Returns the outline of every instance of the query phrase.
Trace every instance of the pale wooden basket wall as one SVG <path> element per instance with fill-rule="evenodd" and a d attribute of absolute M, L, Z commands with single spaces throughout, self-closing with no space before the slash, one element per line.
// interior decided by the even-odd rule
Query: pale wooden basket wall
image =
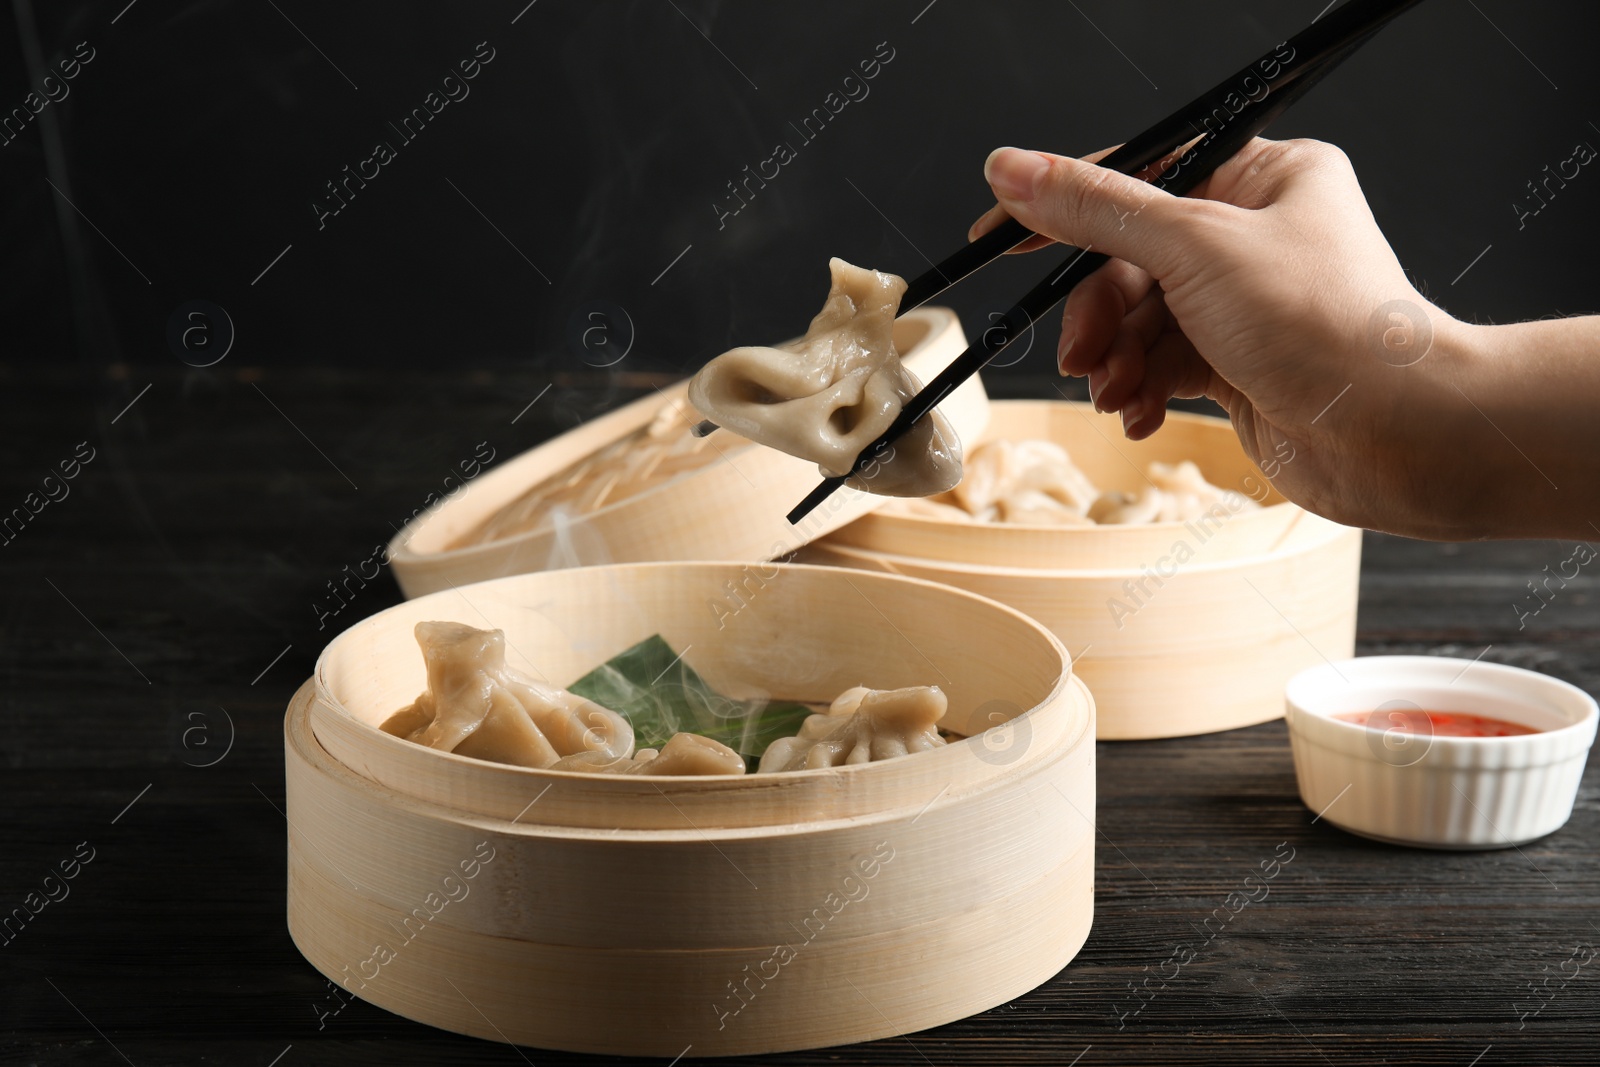
<path fill-rule="evenodd" d="M 713 559 L 762 560 L 777 557 L 878 507 L 883 498 L 843 488 L 797 528 L 783 517 L 821 480 L 816 465 L 771 449 L 751 447 L 739 436 L 721 431 L 711 444 L 725 455 L 702 467 L 574 520 L 578 536 L 564 539 L 547 527 L 486 544 L 449 549 L 455 539 L 544 479 L 649 424 L 663 405 L 686 395 L 686 380 L 640 399 L 506 461 L 405 526 L 388 545 L 391 569 L 407 597 L 513 574 L 564 567 L 616 562 Z M 950 309 L 916 308 L 895 322 L 895 339 L 904 364 L 926 382 L 959 354 L 967 345 L 958 319 Z M 975 439 L 987 422 L 987 398 L 976 375 L 940 405 L 962 440 Z"/>
<path fill-rule="evenodd" d="M 1038 620 L 1060 637 L 1075 657 L 1075 670 L 1096 696 L 1098 736 L 1110 740 L 1181 736 L 1235 728 L 1281 717 L 1286 680 L 1305 667 L 1354 654 L 1361 532 L 1329 522 L 1282 500 L 1249 462 L 1226 420 L 1174 413 L 1158 435 L 1137 444 L 1123 439 L 1116 416 L 1095 414 L 1089 405 L 1046 401 L 992 401 L 989 437 L 1040 437 L 1060 442 L 1097 483 L 1137 491 L 1150 460 L 1193 459 L 1215 484 L 1260 498 L 1267 505 L 1198 527 L 1181 523 L 1069 528 L 964 523 L 873 513 L 809 547 L 807 561 L 931 579 L 1005 602 Z M 1178 565 L 1174 547 L 1183 541 L 1193 557 Z"/>
<path fill-rule="evenodd" d="M 728 1055 L 830 1045 L 900 1034 L 963 1017 L 1018 997 L 1059 971 L 1083 945 L 1092 916 L 1094 785 L 1093 702 L 1084 683 L 1067 673 L 1064 648 L 1039 625 L 1007 607 L 929 583 L 830 568 L 766 565 L 753 583 L 745 565 L 687 563 L 566 570 L 506 579 L 414 600 L 359 623 L 331 644 L 287 715 L 290 932 L 311 963 L 359 996 L 408 1017 L 463 1033 L 557 1049 L 637 1055 Z M 410 627 L 435 617 L 505 628 L 515 665 L 565 683 L 649 633 L 662 632 L 715 685 L 736 691 L 760 682 L 782 698 L 825 699 L 858 682 L 890 687 L 934 680 L 951 696 L 951 728 L 977 731 L 998 708 L 1015 717 L 1001 728 L 929 753 L 850 768 L 739 778 L 623 779 L 502 767 L 420 748 L 372 728 L 423 685 Z M 403 920 L 474 850 L 493 850 L 464 895 L 403 936 Z M 731 619 L 709 608 L 732 582 L 746 603 Z M 857 864 L 888 849 L 894 856 L 866 879 Z M 798 947 L 792 962 L 767 964 L 780 943 Z M 389 962 L 370 962 L 378 944 L 393 951 Z"/>

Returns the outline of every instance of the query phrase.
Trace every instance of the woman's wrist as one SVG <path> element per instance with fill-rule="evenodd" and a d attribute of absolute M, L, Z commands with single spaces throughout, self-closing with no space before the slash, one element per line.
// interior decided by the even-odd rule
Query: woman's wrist
<path fill-rule="evenodd" d="M 1433 457 L 1429 498 L 1441 522 L 1439 531 L 1422 534 L 1455 540 L 1514 537 L 1600 537 L 1600 430 L 1600 419 L 1588 399 L 1600 395 L 1600 318 L 1537 321 L 1504 325 L 1477 325 L 1451 320 L 1436 334 L 1440 357 L 1428 375 L 1432 395 L 1430 415 L 1418 421 L 1417 453 Z"/>

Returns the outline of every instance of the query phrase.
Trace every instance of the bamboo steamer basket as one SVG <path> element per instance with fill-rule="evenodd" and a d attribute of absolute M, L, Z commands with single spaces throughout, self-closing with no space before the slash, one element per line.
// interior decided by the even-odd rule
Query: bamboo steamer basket
<path fill-rule="evenodd" d="M 878 1039 L 945 1023 L 1011 1001 L 1056 974 L 1080 949 L 1091 926 L 1094 837 L 1094 702 L 1056 637 L 1017 610 L 949 587 L 905 578 L 791 564 L 651 563 L 549 571 L 492 581 L 407 602 L 356 624 L 329 644 L 286 715 L 289 931 L 310 963 L 357 996 L 416 1021 L 475 1036 L 559 1050 L 660 1057 L 764 1053 Z M 425 685 L 413 625 L 442 617 L 505 630 L 511 665 L 564 684 L 653 632 L 662 634 L 715 687 L 820 702 L 853 685 L 941 684 L 951 701 L 944 724 L 970 738 L 883 763 L 771 775 L 665 778 L 551 772 L 486 763 L 418 746 L 375 729 Z M 707 609 L 737 589 L 744 605 L 732 616 Z"/>
<path fill-rule="evenodd" d="M 1266 506 L 1205 524 L 1160 523 L 1143 526 L 1056 527 L 966 523 L 876 512 L 817 542 L 804 553 L 807 561 L 934 580 L 1007 603 L 1043 623 L 1074 652 L 1074 670 L 1096 694 L 1100 740 L 1176 737 L 1236 728 L 1282 717 L 1286 681 L 1303 668 L 1353 655 L 1362 534 L 1306 512 L 1274 493 L 1248 459 L 1226 420 L 1174 413 L 1157 436 L 1135 443 L 1124 440 L 1116 416 L 1095 414 L 1088 404 L 1045 401 L 993 401 L 988 436 L 1049 439 L 1061 444 L 1094 481 L 1108 488 L 1138 489 L 1148 462 L 1193 459 L 1213 483 L 1258 498 Z M 1193 554 L 1178 563 L 1177 545 Z"/>
<path fill-rule="evenodd" d="M 600 563 L 669 560 L 764 560 L 781 556 L 879 506 L 884 498 L 851 489 L 840 490 L 796 527 L 784 517 L 821 478 L 815 464 L 752 443 L 729 432 L 711 438 L 703 465 L 572 518 L 570 530 L 553 523 L 491 543 L 452 547 L 459 538 L 528 490 L 649 425 L 664 405 L 687 395 L 687 379 L 587 423 L 506 461 L 408 523 L 388 544 L 388 563 L 407 598 L 509 574 Z M 915 308 L 894 322 L 894 338 L 903 363 L 924 382 L 930 379 L 967 347 L 958 317 L 949 308 Z M 987 423 L 988 402 L 981 383 L 975 375 L 939 406 L 962 440 L 975 439 Z"/>

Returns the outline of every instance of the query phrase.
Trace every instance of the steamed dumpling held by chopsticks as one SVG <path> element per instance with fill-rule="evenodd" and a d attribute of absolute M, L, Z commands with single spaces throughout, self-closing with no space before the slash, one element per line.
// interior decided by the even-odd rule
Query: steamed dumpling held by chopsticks
<path fill-rule="evenodd" d="M 688 396 L 691 404 L 708 419 L 751 440 L 816 463 L 826 477 L 847 473 L 861 453 L 886 431 L 921 384 L 901 363 L 892 341 L 893 324 L 906 283 L 897 276 L 854 266 L 834 257 L 830 262 L 832 285 L 826 301 L 803 338 L 777 347 L 740 347 L 714 358 L 691 380 Z M 889 496 L 926 496 L 949 490 L 961 480 L 961 443 L 947 420 L 937 411 L 922 419 L 892 445 L 892 451 L 846 483 L 855 488 Z"/>

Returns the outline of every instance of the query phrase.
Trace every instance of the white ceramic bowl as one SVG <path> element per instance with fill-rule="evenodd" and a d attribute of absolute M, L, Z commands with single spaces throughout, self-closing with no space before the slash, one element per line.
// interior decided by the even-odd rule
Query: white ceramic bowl
<path fill-rule="evenodd" d="M 1350 832 L 1392 843 L 1446 849 L 1489 849 L 1517 846 L 1556 831 L 1569 819 L 1600 713 L 1595 700 L 1579 688 L 1535 672 L 1502 665 L 1439 657 L 1375 656 L 1328 663 L 1294 675 L 1286 688 L 1287 717 L 1300 797 L 1318 816 Z M 1341 713 L 1391 709 L 1465 713 L 1492 717 L 1535 728 L 1540 732 L 1508 737 L 1455 737 L 1377 729 L 1332 718 Z"/>

